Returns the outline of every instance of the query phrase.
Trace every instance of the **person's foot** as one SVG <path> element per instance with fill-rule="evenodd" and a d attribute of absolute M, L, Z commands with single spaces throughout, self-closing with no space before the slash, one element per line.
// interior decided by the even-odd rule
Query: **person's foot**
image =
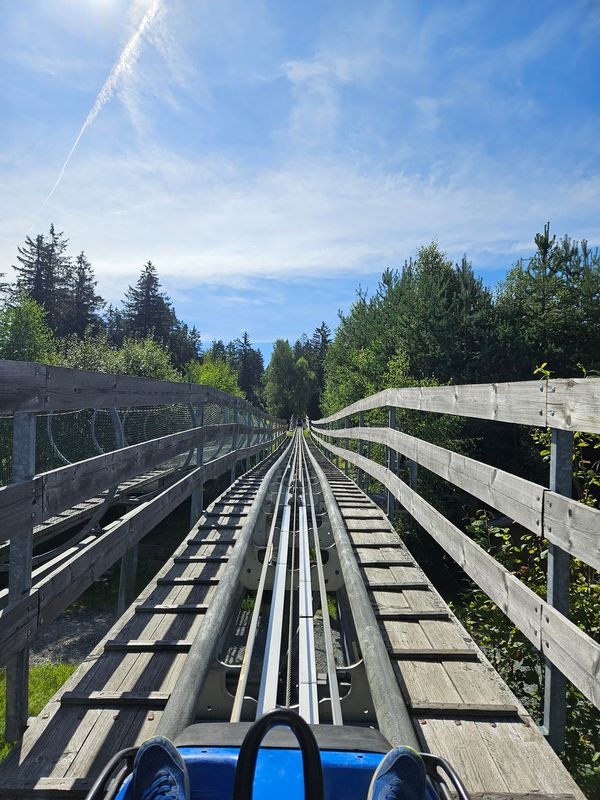
<path fill-rule="evenodd" d="M 394 747 L 382 760 L 373 775 L 369 789 L 367 800 L 425 800 L 426 794 L 426 772 L 423 760 L 416 751 L 408 747 Z"/>
<path fill-rule="evenodd" d="M 175 747 L 167 738 L 160 736 L 155 736 L 141 745 L 135 757 L 133 773 L 131 800 L 189 800 L 190 796 L 189 778 L 183 758 Z"/>

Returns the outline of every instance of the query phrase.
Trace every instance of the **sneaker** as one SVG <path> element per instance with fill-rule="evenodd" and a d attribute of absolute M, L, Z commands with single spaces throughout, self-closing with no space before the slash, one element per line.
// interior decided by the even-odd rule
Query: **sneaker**
<path fill-rule="evenodd" d="M 426 800 L 426 772 L 423 760 L 417 752 L 409 747 L 402 746 L 393 748 L 382 760 L 373 774 L 368 793 L 367 800 Z"/>
<path fill-rule="evenodd" d="M 131 800 L 190 800 L 189 778 L 186 766 L 182 757 L 177 749 L 166 737 L 156 736 L 142 744 L 135 757 L 132 784 Z"/>

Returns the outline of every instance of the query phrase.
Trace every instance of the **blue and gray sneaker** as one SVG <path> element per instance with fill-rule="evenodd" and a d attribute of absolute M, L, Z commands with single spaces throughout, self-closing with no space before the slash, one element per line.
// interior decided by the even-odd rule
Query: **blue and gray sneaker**
<path fill-rule="evenodd" d="M 181 755 L 175 747 L 167 738 L 160 736 L 155 736 L 141 745 L 135 757 L 132 782 L 131 800 L 189 800 L 190 796 L 189 778 L 186 766 Z"/>
<path fill-rule="evenodd" d="M 382 760 L 373 774 L 368 793 L 367 800 L 426 800 L 426 772 L 423 760 L 417 752 L 409 747 L 403 746 L 392 749 Z"/>

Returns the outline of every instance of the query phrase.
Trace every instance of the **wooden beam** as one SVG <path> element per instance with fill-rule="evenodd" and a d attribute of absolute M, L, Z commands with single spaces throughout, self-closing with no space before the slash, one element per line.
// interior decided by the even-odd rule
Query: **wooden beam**
<path fill-rule="evenodd" d="M 250 411 L 261 419 L 266 418 L 273 421 L 279 431 L 287 428 L 286 421 L 270 417 L 244 399 L 205 385 L 190 383 L 180 383 L 94 372 L 27 362 L 1 361 L 0 366 L 0 414 L 11 415 L 19 411 L 43 412 L 89 408 L 133 407 L 206 401 Z"/>
<path fill-rule="evenodd" d="M 600 433 L 600 378 L 574 378 L 570 379 L 548 379 L 547 408 L 547 423 L 549 427 L 573 431 L 582 431 L 594 433 Z"/>
<path fill-rule="evenodd" d="M 525 381 L 521 382 L 432 387 L 396 388 L 387 389 L 351 404 L 333 415 L 316 421 L 315 425 L 321 425 L 339 420 L 356 413 L 387 407 L 404 408 L 529 425 L 546 427 L 546 381 Z"/>

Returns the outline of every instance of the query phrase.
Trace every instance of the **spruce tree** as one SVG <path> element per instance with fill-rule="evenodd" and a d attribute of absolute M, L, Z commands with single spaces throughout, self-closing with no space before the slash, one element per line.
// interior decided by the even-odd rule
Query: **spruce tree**
<path fill-rule="evenodd" d="M 130 336 L 144 339 L 149 336 L 162 343 L 168 343 L 171 331 L 176 319 L 170 303 L 166 295 L 161 290 L 156 268 L 152 262 L 148 261 L 143 268 L 135 286 L 130 286 L 126 294 L 123 315 L 126 333 Z"/>
<path fill-rule="evenodd" d="M 47 237 L 39 234 L 33 239 L 27 235 L 24 247 L 18 247 L 18 265 L 12 265 L 18 275 L 12 292 L 14 296 L 25 293 L 44 308 L 47 323 L 53 331 L 59 334 L 64 333 L 64 319 L 68 293 L 67 284 L 67 275 L 70 265 L 70 260 L 66 253 L 68 242 L 62 232 L 56 232 L 52 224 Z"/>
<path fill-rule="evenodd" d="M 94 291 L 97 283 L 94 279 L 94 274 L 90 263 L 86 257 L 83 250 L 77 257 L 68 277 L 68 285 L 67 312 L 65 320 L 66 333 L 73 334 L 78 338 L 82 338 L 88 328 L 97 328 L 100 324 L 100 319 L 97 312 L 103 307 L 105 301 Z"/>
<path fill-rule="evenodd" d="M 125 337 L 125 321 L 122 312 L 111 304 L 107 308 L 105 320 L 107 338 L 111 347 L 122 347 Z"/>

